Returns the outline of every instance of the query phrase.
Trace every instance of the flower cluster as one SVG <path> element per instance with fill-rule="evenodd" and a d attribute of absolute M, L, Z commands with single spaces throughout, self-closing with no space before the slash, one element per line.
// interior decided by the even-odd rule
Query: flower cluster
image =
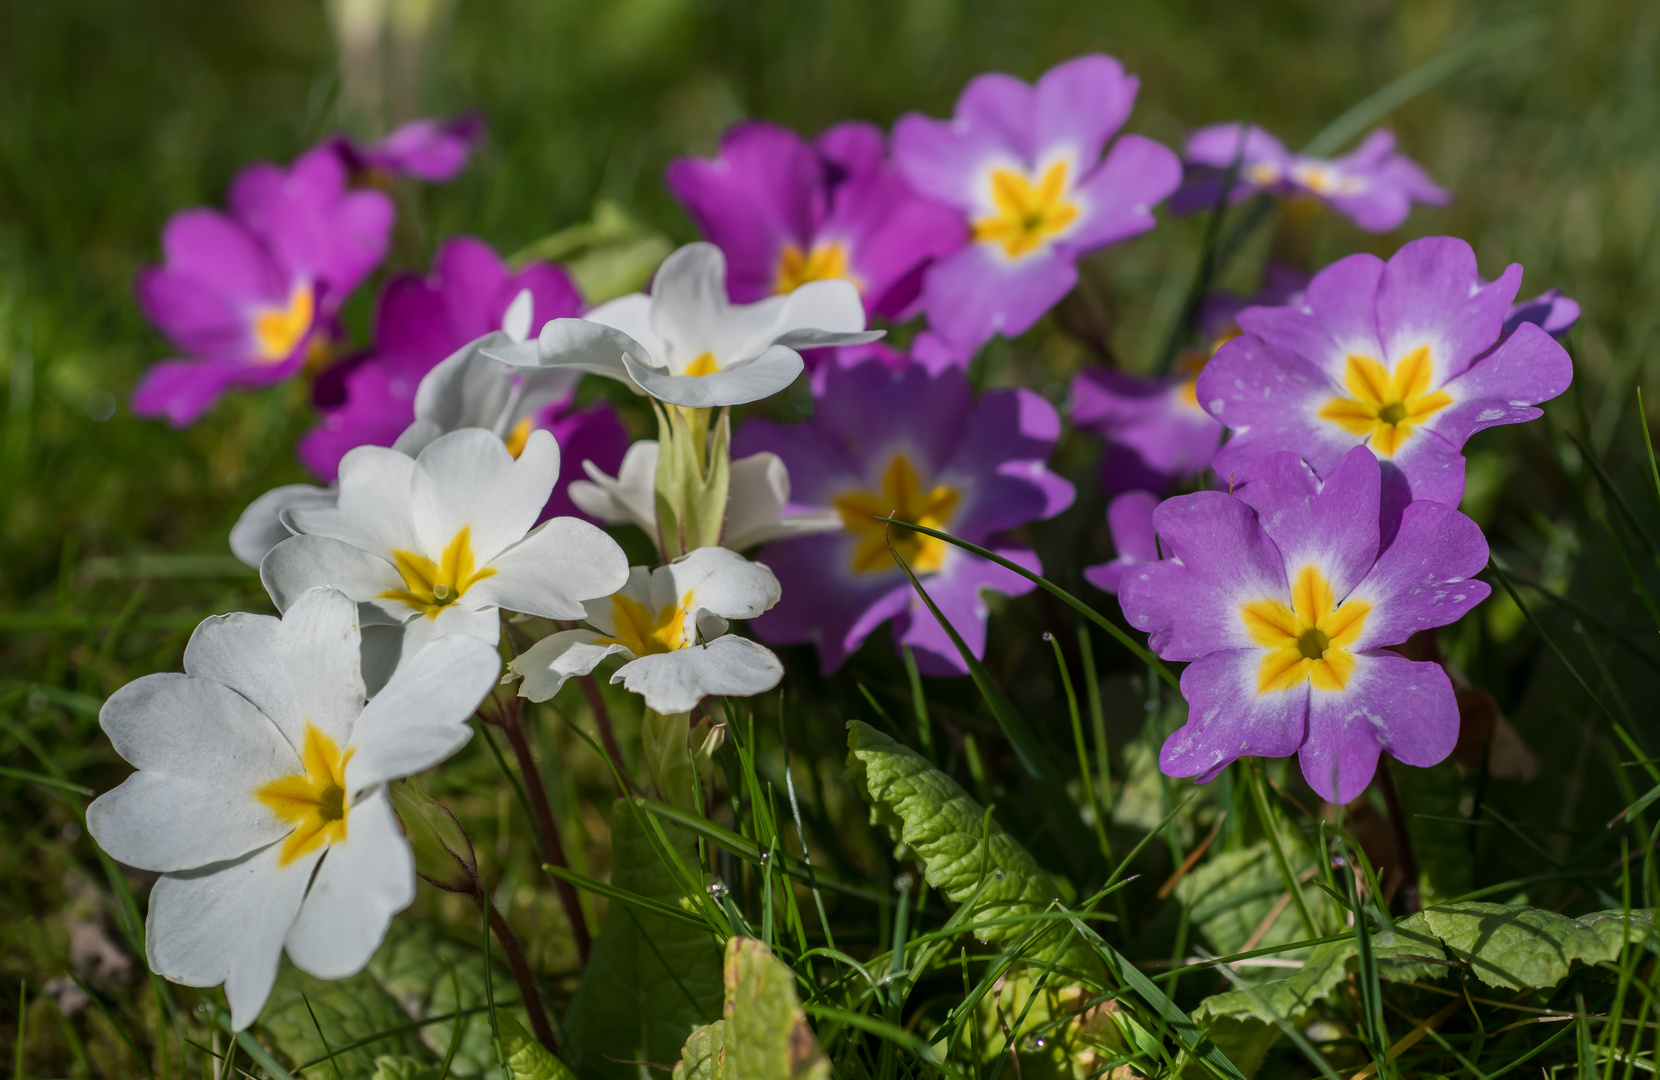
<path fill-rule="evenodd" d="M 186 210 L 164 232 L 165 265 L 138 278 L 142 308 L 188 358 L 156 365 L 133 394 L 134 411 L 189 424 L 225 390 L 308 375 L 318 419 L 296 451 L 321 484 L 275 488 L 246 507 L 230 545 L 259 575 L 281 618 L 235 614 L 207 619 L 189 642 L 182 674 L 149 675 L 109 698 L 100 722 L 135 773 L 88 811 L 91 832 L 114 858 L 163 875 L 150 899 L 149 960 L 155 972 L 192 986 L 224 985 L 238 1031 L 258 1016 L 284 951 L 305 972 L 336 978 L 360 969 L 414 889 L 413 829 L 390 785 L 441 762 L 468 740 L 470 718 L 512 729 L 523 701 L 550 701 L 574 679 L 597 701 L 596 672 L 683 727 L 709 698 L 766 694 L 785 676 L 771 645 L 811 645 L 826 676 L 845 666 L 883 623 L 922 675 L 961 676 L 991 638 L 991 596 L 1022 597 L 1044 570 L 1029 532 L 1073 506 L 1075 485 L 1050 468 L 1064 416 L 1046 397 L 970 366 L 991 338 L 1024 334 L 1073 291 L 1083 257 L 1153 229 L 1157 204 L 1219 208 L 1257 192 L 1321 199 L 1369 231 L 1394 229 L 1414 205 L 1448 198 L 1382 131 L 1333 161 L 1294 154 L 1261 129 L 1231 123 L 1196 131 L 1184 154 L 1124 132 L 1139 86 L 1114 58 L 1091 54 L 1057 65 L 1032 83 L 994 73 L 970 80 L 948 121 L 909 113 L 892 128 L 842 123 L 811 139 L 758 119 L 731 128 L 714 157 L 673 161 L 666 182 L 705 236 L 664 258 L 644 291 L 619 296 L 546 261 L 505 261 L 477 238 L 447 237 L 426 267 L 384 273 L 367 348 L 349 348 L 336 314 L 387 254 L 395 183 L 452 179 L 482 138 L 482 120 L 418 121 L 367 147 L 337 135 L 286 168 L 257 164 L 235 178 L 226 211 Z M 1159 757 L 1166 774 L 1211 780 L 1242 755 L 1298 756 L 1310 787 L 1331 801 L 1355 798 L 1383 755 L 1428 766 L 1452 751 L 1459 720 L 1447 671 L 1392 651 L 1416 632 L 1452 623 L 1485 598 L 1486 538 L 1462 513 L 1465 441 L 1487 427 L 1531 420 L 1573 377 L 1562 343 L 1579 307 L 1554 291 L 1517 304 L 1520 266 L 1486 282 L 1467 243 L 1439 236 L 1313 268 L 1269 265 L 1256 295 L 1196 297 L 1154 374 L 1089 365 L 1071 380 L 1070 421 L 1105 442 L 1100 476 L 1116 558 L 1083 571 L 1181 672 L 1189 716 Z M 651 541 L 632 567 L 617 539 L 632 528 Z M 462 882 L 428 878 L 490 904 L 473 868 Z"/>

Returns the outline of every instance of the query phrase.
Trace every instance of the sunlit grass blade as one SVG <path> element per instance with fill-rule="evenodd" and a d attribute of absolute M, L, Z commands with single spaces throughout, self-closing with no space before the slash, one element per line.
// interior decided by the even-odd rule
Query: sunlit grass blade
<path fill-rule="evenodd" d="M 708 922 L 683 910 L 597 880 L 577 872 L 545 863 L 543 868 L 549 875 L 569 882 L 577 887 L 634 909 L 647 911 L 658 917 L 677 922 L 702 930 L 710 928 Z"/>
<path fill-rule="evenodd" d="M 897 525 L 941 540 L 985 558 L 1031 581 L 1100 626 L 1134 655 L 1158 672 L 1160 678 L 1174 689 L 1180 690 L 1178 678 L 1162 661 L 1104 616 L 1070 593 L 1037 574 L 987 549 L 938 530 L 894 518 L 876 518 L 891 525 Z"/>

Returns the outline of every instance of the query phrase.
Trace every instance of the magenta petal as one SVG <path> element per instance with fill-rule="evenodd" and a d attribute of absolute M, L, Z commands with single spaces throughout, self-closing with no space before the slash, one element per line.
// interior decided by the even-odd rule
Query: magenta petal
<path fill-rule="evenodd" d="M 131 408 L 136 415 L 146 417 L 165 416 L 174 427 L 182 428 L 193 422 L 236 380 L 242 365 L 234 361 L 222 360 L 187 361 L 169 360 L 155 364 L 146 371 L 131 397 Z"/>
<path fill-rule="evenodd" d="M 443 356 L 459 346 L 500 328 L 502 315 L 513 296 L 503 298 L 509 274 L 505 264 L 490 246 L 471 236 L 458 236 L 447 239 L 436 253 L 428 282 L 440 301 L 447 319 L 450 343 Z"/>
<path fill-rule="evenodd" d="M 1293 453 L 1275 453 L 1260 474 L 1240 491 L 1238 496 L 1257 510 L 1260 525 L 1282 554 L 1287 577 L 1293 580 L 1303 566 L 1317 566 L 1340 598 L 1348 593 L 1371 571 L 1379 549 L 1379 516 L 1381 472 L 1377 459 L 1368 448 L 1357 447 L 1344 455 L 1319 483 Z"/>
<path fill-rule="evenodd" d="M 1346 358 L 1351 352 L 1383 360 L 1376 297 L 1386 264 L 1367 253 L 1343 258 L 1320 271 L 1309 283 L 1302 305 L 1278 307 L 1250 307 L 1239 313 L 1236 321 L 1245 333 L 1260 338 L 1283 353 L 1301 357 L 1340 381 L 1344 374 Z"/>
<path fill-rule="evenodd" d="M 820 226 L 816 240 L 844 242 L 850 251 L 852 275 L 857 279 L 868 311 L 895 318 L 915 303 L 920 293 L 923 269 L 929 260 L 961 249 L 969 234 L 961 213 L 948 206 L 918 197 L 897 174 L 884 173 L 848 179 L 835 190 L 833 210 Z"/>
<path fill-rule="evenodd" d="M 1151 208 L 1171 194 L 1181 182 L 1181 164 L 1175 153 L 1158 142 L 1136 135 L 1126 135 L 1116 141 L 1106 159 L 1092 172 L 1077 191 L 1084 213 L 1083 222 L 1062 241 L 1068 249 L 1083 252 L 1112 244 L 1147 231 L 1157 224 Z"/>
<path fill-rule="evenodd" d="M 975 657 L 984 658 L 988 631 L 989 607 L 983 593 L 993 591 L 1012 596 L 1024 595 L 1037 587 L 1033 582 L 1001 566 L 964 551 L 953 551 L 940 571 L 921 580 L 929 595 Z M 896 643 L 911 646 L 921 672 L 937 677 L 968 674 L 967 666 L 941 625 L 914 591 L 906 615 L 894 622 Z M 1028 549 L 992 549 L 999 555 L 1039 575 L 1043 571 L 1037 555 Z"/>
<path fill-rule="evenodd" d="M 1053 248 L 1016 262 L 1008 261 L 994 245 L 974 243 L 932 265 L 924 283 L 924 304 L 932 328 L 960 348 L 975 348 L 999 333 L 1011 338 L 1025 332 L 1074 287 L 1077 277 L 1074 261 Z"/>
<path fill-rule="evenodd" d="M 1047 152 L 1064 148 L 1082 167 L 1097 160 L 1106 141 L 1123 125 L 1134 105 L 1139 83 L 1136 78 L 1126 75 L 1120 62 L 1109 56 L 1096 54 L 1077 57 L 1052 67 L 1040 77 L 1034 89 L 1032 104 L 1035 122 L 1031 143 Z"/>
<path fill-rule="evenodd" d="M 1256 686 L 1263 650 L 1244 648 L 1208 654 L 1188 666 L 1181 675 L 1181 690 L 1188 704 L 1188 721 L 1165 741 L 1160 753 L 1160 768 L 1167 776 L 1192 777 L 1202 783 L 1212 780 L 1240 756 L 1284 757 L 1296 752 L 1305 739 L 1309 706 L 1309 688 L 1303 683 L 1288 690 L 1259 693 Z"/>
<path fill-rule="evenodd" d="M 1488 596 L 1491 588 L 1473 577 L 1487 564 L 1489 552 L 1485 537 L 1474 521 L 1448 506 L 1420 500 L 1404 508 L 1396 535 L 1351 595 L 1372 607 L 1354 650 L 1365 650 L 1404 643 L 1414 632 L 1454 622 Z"/>
<path fill-rule="evenodd" d="M 1473 433 L 1491 426 L 1525 421 L 1541 415 L 1539 410 L 1528 407 L 1559 396 L 1572 383 L 1573 361 L 1558 341 L 1538 325 L 1524 322 L 1496 349 L 1444 386 L 1453 397 L 1455 404 L 1431 419 L 1428 427 L 1459 448 Z"/>
<path fill-rule="evenodd" d="M 1387 261 L 1377 287 L 1376 304 L 1378 331 L 1388 360 L 1398 359 L 1421 345 L 1430 344 L 1435 367 L 1434 385 L 1440 385 L 1464 370 L 1496 341 L 1521 280 L 1522 266 L 1513 263 L 1497 281 L 1482 285 L 1473 251 L 1464 240 L 1447 237 L 1430 237 L 1407 243 Z"/>
<path fill-rule="evenodd" d="M 1157 544 L 1151 517 L 1160 499 L 1149 491 L 1131 491 L 1117 496 L 1108 504 L 1107 521 L 1117 555 L 1112 561 L 1084 569 L 1084 578 L 1104 592 L 1117 593 L 1123 573 L 1131 567 L 1158 559 Z"/>
<path fill-rule="evenodd" d="M 414 419 L 414 397 L 420 377 L 378 357 L 371 357 L 355 367 L 343 380 L 344 401 L 336 408 L 323 409 L 320 422 L 299 440 L 295 454 L 305 466 L 325 484 L 334 484 L 340 461 L 351 450 L 360 445 L 391 446 Z"/>
<path fill-rule="evenodd" d="M 287 302 L 291 283 L 281 272 L 257 238 L 239 223 L 215 211 L 196 208 L 175 214 L 164 229 L 162 241 L 168 273 L 179 279 L 192 281 L 225 297 L 248 303 L 259 302 L 272 303 Z"/>
<path fill-rule="evenodd" d="M 823 156 L 850 177 L 859 177 L 877 173 L 885 167 L 887 154 L 886 137 L 882 129 L 876 125 L 860 121 L 847 121 L 828 128 L 814 140 L 814 146 Z"/>
<path fill-rule="evenodd" d="M 184 278 L 165 268 L 150 268 L 140 272 L 135 281 L 135 294 L 143 314 L 171 341 L 181 349 L 193 353 L 203 353 L 246 350 L 249 345 L 249 326 L 240 297 L 228 296 L 196 279 Z"/>
<path fill-rule="evenodd" d="M 1344 804 L 1359 796 L 1373 778 L 1381 750 L 1408 764 L 1427 768 L 1447 758 L 1457 741 L 1459 717 L 1453 689 L 1445 671 L 1434 662 L 1414 662 L 1388 650 L 1360 654 L 1345 690 L 1335 692 L 1311 691 L 1309 701 L 1307 739 L 1298 753 L 1305 780 L 1329 803 Z"/>

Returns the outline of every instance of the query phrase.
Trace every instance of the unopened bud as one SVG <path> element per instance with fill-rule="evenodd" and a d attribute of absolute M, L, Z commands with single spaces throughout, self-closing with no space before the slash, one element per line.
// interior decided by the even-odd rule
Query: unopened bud
<path fill-rule="evenodd" d="M 387 785 L 394 807 L 415 855 L 417 873 L 436 887 L 447 891 L 471 894 L 477 891 L 477 863 L 470 840 L 451 811 L 428 796 L 416 781 L 412 778 Z"/>

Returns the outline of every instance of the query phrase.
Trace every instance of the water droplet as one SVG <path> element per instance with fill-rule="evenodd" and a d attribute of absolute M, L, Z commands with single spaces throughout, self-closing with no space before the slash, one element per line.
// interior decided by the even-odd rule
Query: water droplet
<path fill-rule="evenodd" d="M 1053 638 L 1052 634 L 1048 632 L 1044 632 L 1042 635 L 1042 640 L 1047 643 L 1052 642 Z"/>
<path fill-rule="evenodd" d="M 766 852 L 762 852 L 759 857 L 759 865 L 764 868 L 770 864 L 771 851 Z"/>
<path fill-rule="evenodd" d="M 1041 1049 L 1046 1045 L 1046 1041 L 1042 1036 L 1033 1039 L 1034 1048 Z"/>
<path fill-rule="evenodd" d="M 1001 882 L 1005 880 L 1005 873 L 1003 869 L 998 868 L 994 870 L 994 877 L 996 881 Z"/>
<path fill-rule="evenodd" d="M 711 883 L 708 887 L 709 894 L 717 903 L 724 901 L 730 891 L 727 885 L 719 881 Z"/>
<path fill-rule="evenodd" d="M 904 893 L 910 891 L 914 885 L 915 880 L 911 873 L 906 872 L 897 876 L 894 881 L 894 888 L 899 892 Z"/>

